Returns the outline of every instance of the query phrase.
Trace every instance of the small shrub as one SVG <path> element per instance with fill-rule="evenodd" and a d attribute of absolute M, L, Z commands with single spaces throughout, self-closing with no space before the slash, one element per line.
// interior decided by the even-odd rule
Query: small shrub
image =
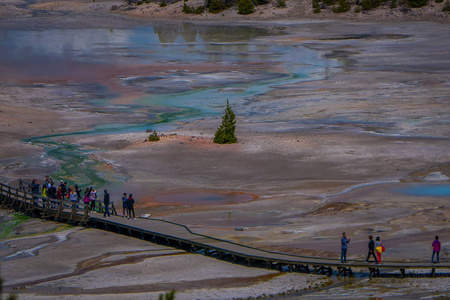
<path fill-rule="evenodd" d="M 318 0 L 312 0 L 312 6 L 315 10 L 315 8 L 319 8 L 320 10 L 320 4 Z"/>
<path fill-rule="evenodd" d="M 165 2 L 164 0 L 160 3 L 160 7 L 164 7 L 167 6 L 166 0 Z"/>
<path fill-rule="evenodd" d="M 267 0 L 257 0 L 253 2 L 256 4 L 254 5 L 262 5 L 267 4 L 270 2 Z"/>
<path fill-rule="evenodd" d="M 277 0 L 277 7 L 285 8 L 286 7 L 286 3 L 285 0 Z"/>
<path fill-rule="evenodd" d="M 441 11 L 446 12 L 450 13 L 450 2 L 447 0 L 444 5 L 443 8 L 443 10 Z"/>
<path fill-rule="evenodd" d="M 215 14 L 221 12 L 227 8 L 226 4 L 223 2 L 219 0 L 208 0 L 208 4 L 207 4 L 209 12 Z"/>
<path fill-rule="evenodd" d="M 393 9 L 397 8 L 397 0 L 392 0 L 390 6 L 391 9 Z"/>
<path fill-rule="evenodd" d="M 339 0 L 338 5 L 337 7 L 333 7 L 333 9 L 332 9 L 334 13 L 343 13 L 349 11 L 351 8 L 350 3 L 346 0 Z"/>
<path fill-rule="evenodd" d="M 170 293 L 160 294 L 159 296 L 159 300 L 173 300 L 175 299 L 175 295 L 176 291 L 174 290 L 173 289 Z"/>
<path fill-rule="evenodd" d="M 313 12 L 316 14 L 319 13 L 321 13 L 321 11 L 320 7 L 316 7 L 318 8 L 314 8 Z"/>
<path fill-rule="evenodd" d="M 415 8 L 423 7 L 423 6 L 427 5 L 427 0 L 409 0 L 407 1 L 410 7 Z"/>
<path fill-rule="evenodd" d="M 151 133 L 148 139 L 148 141 L 152 142 L 159 141 L 160 139 L 160 137 L 158 136 L 156 131 L 154 130 L 152 134 Z"/>
<path fill-rule="evenodd" d="M 436 3 L 443 3 L 445 1 L 443 0 L 435 0 Z"/>
<path fill-rule="evenodd" d="M 368 10 L 379 7 L 381 5 L 382 1 L 380 0 L 362 0 L 361 2 L 361 6 L 363 10 Z"/>
<path fill-rule="evenodd" d="M 250 14 L 254 12 L 254 6 L 251 0 L 238 0 L 238 12 L 241 14 Z"/>
<path fill-rule="evenodd" d="M 354 13 L 360 13 L 361 12 L 361 8 L 358 6 L 357 5 L 354 9 Z"/>
<path fill-rule="evenodd" d="M 198 6 L 200 7 L 195 8 L 188 6 L 185 2 L 183 6 L 182 12 L 189 14 L 202 14 L 204 11 L 204 7 L 202 6 Z"/>
<path fill-rule="evenodd" d="M 142 5 L 143 3 L 143 1 L 139 1 L 138 0 L 137 5 Z"/>
<path fill-rule="evenodd" d="M 336 2 L 336 0 L 323 0 L 323 3 L 329 6 L 334 5 Z"/>

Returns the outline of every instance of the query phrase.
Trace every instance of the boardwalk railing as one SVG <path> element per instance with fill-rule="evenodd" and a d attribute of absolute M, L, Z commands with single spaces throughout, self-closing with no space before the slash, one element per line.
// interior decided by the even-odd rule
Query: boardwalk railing
<path fill-rule="evenodd" d="M 446 262 L 435 264 L 420 262 L 393 262 L 385 261 L 382 265 L 366 264 L 365 261 L 355 260 L 343 265 L 338 259 L 304 256 L 267 251 L 216 238 L 194 233 L 187 226 L 157 219 L 143 219 L 131 220 L 117 216 L 109 218 L 102 218 L 99 214 L 95 214 L 90 211 L 88 206 L 83 203 L 72 203 L 67 200 L 58 200 L 31 194 L 27 186 L 21 181 L 21 187 L 17 189 L 0 183 L 0 202 L 3 208 L 7 208 L 22 212 L 34 217 L 47 218 L 57 221 L 97 228 L 142 239 L 150 242 L 216 258 L 222 260 L 251 267 L 265 268 L 288 272 L 299 272 L 331 275 L 335 269 L 338 275 L 353 275 L 352 268 L 368 269 L 370 276 L 426 277 L 450 277 L 450 273 L 435 273 L 436 269 L 450 270 L 450 264 Z M 409 272 L 407 275 L 406 270 L 419 270 L 417 269 L 428 270 L 432 272 L 418 274 Z M 380 270 L 390 272 L 381 274 Z M 396 269 L 399 273 L 392 274 Z"/>
<path fill-rule="evenodd" d="M 55 199 L 31 193 L 24 181 L 20 180 L 20 187 L 17 189 L 11 187 L 0 183 L 0 202 L 3 208 L 7 208 L 22 212 L 33 217 L 37 217 L 47 219 L 52 219 L 57 221 L 83 225 L 89 223 L 89 206 L 79 202 L 73 203 L 66 199 Z"/>

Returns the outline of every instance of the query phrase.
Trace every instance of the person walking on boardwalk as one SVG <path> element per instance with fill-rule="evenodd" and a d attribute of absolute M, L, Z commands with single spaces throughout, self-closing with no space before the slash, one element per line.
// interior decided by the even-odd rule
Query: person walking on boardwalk
<path fill-rule="evenodd" d="M 87 187 L 84 193 L 83 204 L 84 202 L 85 209 L 88 209 L 89 208 L 90 198 L 90 189 L 88 188 Z"/>
<path fill-rule="evenodd" d="M 127 200 L 127 204 L 129 215 L 130 220 L 131 218 L 135 219 L 134 205 L 135 201 L 132 196 L 134 196 L 130 193 L 128 198 Z"/>
<path fill-rule="evenodd" d="M 347 258 L 346 260 L 347 254 L 347 246 L 350 241 L 350 238 L 347 238 L 345 232 L 343 232 L 341 240 L 341 263 L 347 263 Z"/>
<path fill-rule="evenodd" d="M 105 208 L 104 209 L 104 213 L 103 217 L 107 217 L 106 216 L 110 217 L 109 207 L 110 203 L 110 196 L 106 189 L 104 191 L 104 204 Z"/>
<path fill-rule="evenodd" d="M 48 189 L 49 186 L 51 181 L 52 181 L 51 177 L 50 179 L 48 175 L 46 175 L 45 178 L 43 186 L 44 186 Z"/>
<path fill-rule="evenodd" d="M 34 205 L 38 205 L 39 196 L 38 196 L 40 193 L 40 184 L 38 180 L 37 179 L 33 179 L 31 185 L 31 193 L 35 195 L 34 198 Z"/>
<path fill-rule="evenodd" d="M 128 201 L 127 193 L 123 193 L 122 201 L 123 205 L 123 217 L 125 218 L 128 214 L 128 210 L 127 199 Z"/>
<path fill-rule="evenodd" d="M 67 196 L 68 190 L 67 192 L 67 187 L 64 183 L 63 180 L 60 180 L 60 182 L 59 186 L 61 189 L 62 195 L 62 199 L 63 199 Z"/>
<path fill-rule="evenodd" d="M 436 263 L 439 263 L 439 254 L 441 246 L 441 244 L 439 240 L 439 236 L 435 236 L 435 239 L 432 244 L 433 252 L 431 260 L 431 263 L 434 263 L 434 258 L 436 253 L 437 260 Z"/>
<path fill-rule="evenodd" d="M 369 242 L 368 246 L 369 250 L 368 255 L 366 261 L 367 262 L 369 262 L 369 259 L 372 254 L 376 264 L 377 263 L 378 265 L 378 261 L 375 255 L 375 242 L 373 240 L 373 236 L 371 235 L 369 235 Z"/>
<path fill-rule="evenodd" d="M 95 204 L 97 196 L 96 194 L 96 190 L 91 187 L 90 190 L 90 210 L 94 212 L 95 212 Z"/>
<path fill-rule="evenodd" d="M 57 194 L 56 195 L 56 199 L 61 200 L 63 199 L 62 194 L 61 186 L 58 186 Z"/>
<path fill-rule="evenodd" d="M 76 193 L 77 193 L 77 199 L 78 197 L 77 203 L 80 199 L 81 201 L 81 194 L 82 190 L 81 189 L 78 185 L 79 184 L 75 184 L 74 188 Z"/>
<path fill-rule="evenodd" d="M 377 258 L 378 264 L 382 263 L 381 262 L 381 254 L 384 250 L 384 246 L 382 244 L 381 240 L 379 236 L 376 237 L 375 246 L 375 250 Z"/>
<path fill-rule="evenodd" d="M 56 198 L 57 191 L 56 188 L 55 188 L 53 183 L 51 183 L 51 184 L 47 191 L 47 196 L 50 198 Z"/>
<path fill-rule="evenodd" d="M 72 207 L 77 207 L 78 197 L 78 196 L 73 186 L 70 186 L 69 198 L 72 205 Z"/>
<path fill-rule="evenodd" d="M 31 192 L 36 195 L 39 195 L 40 193 L 40 185 L 38 180 L 37 179 L 33 179 L 30 188 L 31 186 Z"/>

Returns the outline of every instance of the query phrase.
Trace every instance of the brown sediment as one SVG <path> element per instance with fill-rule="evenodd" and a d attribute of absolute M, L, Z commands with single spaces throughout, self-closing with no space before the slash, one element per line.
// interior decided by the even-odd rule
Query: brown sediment
<path fill-rule="evenodd" d="M 193 280 L 184 280 L 180 282 L 174 282 L 151 284 L 141 284 L 137 285 L 129 284 L 122 286 L 115 286 L 103 288 L 99 288 L 91 289 L 66 287 L 59 290 L 54 289 L 50 290 L 44 287 L 31 287 L 26 286 L 27 293 L 34 293 L 37 295 L 49 295 L 53 296 L 70 294 L 71 295 L 98 295 L 146 293 L 163 291 L 168 290 L 174 290 L 178 292 L 182 292 L 188 290 L 208 288 L 208 289 L 221 288 L 243 288 L 251 286 L 257 283 L 261 283 L 269 281 L 274 278 L 281 276 L 283 273 L 272 273 L 264 275 L 251 277 L 241 277 L 237 276 L 232 278 L 227 277 L 225 278 L 218 277 L 213 279 Z"/>
<path fill-rule="evenodd" d="M 342 213 L 347 213 L 352 212 L 358 210 L 368 210 L 371 206 L 370 204 L 364 203 L 360 203 L 354 204 L 356 203 L 334 202 L 330 202 L 322 205 L 315 210 L 307 213 L 305 215 L 311 214 L 314 215 L 332 215 Z"/>

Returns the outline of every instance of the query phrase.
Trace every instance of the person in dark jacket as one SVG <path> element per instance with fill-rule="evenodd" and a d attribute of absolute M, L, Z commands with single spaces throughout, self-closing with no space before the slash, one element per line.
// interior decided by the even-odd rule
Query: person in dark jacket
<path fill-rule="evenodd" d="M 65 199 L 66 195 L 67 197 L 67 193 L 68 193 L 66 184 L 65 184 L 61 179 L 60 184 L 59 186 L 61 187 L 62 199 Z"/>
<path fill-rule="evenodd" d="M 53 182 L 52 184 L 51 182 L 50 187 L 47 192 L 47 196 L 50 198 L 56 198 L 57 192 L 56 187 L 55 189 Z"/>
<path fill-rule="evenodd" d="M 37 195 L 40 195 L 40 185 L 38 180 L 37 179 L 33 179 L 31 185 L 31 192 L 36 196 L 34 197 L 35 201 L 34 204 L 37 205 L 38 205 L 39 196 Z"/>
<path fill-rule="evenodd" d="M 135 219 L 134 205 L 135 201 L 132 196 L 134 196 L 130 193 L 128 198 L 127 200 L 127 204 L 129 216 L 130 220 L 131 218 Z"/>
<path fill-rule="evenodd" d="M 350 239 L 346 237 L 346 233 L 344 232 L 343 232 L 341 240 L 341 263 L 347 263 L 347 258 L 346 260 L 347 254 L 348 243 L 350 242 Z"/>
<path fill-rule="evenodd" d="M 110 216 L 109 208 L 110 202 L 110 196 L 106 189 L 104 191 L 104 203 L 105 209 L 103 217 L 106 217 L 106 214 L 109 218 Z"/>
<path fill-rule="evenodd" d="M 37 179 L 33 179 L 31 185 L 31 190 L 33 194 L 38 195 L 40 194 L 40 185 L 38 180 Z"/>
<path fill-rule="evenodd" d="M 369 262 L 369 259 L 371 255 L 372 255 L 374 259 L 376 264 L 378 264 L 378 261 L 375 255 L 375 242 L 373 240 L 373 236 L 371 235 L 369 235 L 369 242 L 368 246 L 369 250 L 368 255 L 366 261 L 367 262 Z"/>
<path fill-rule="evenodd" d="M 50 186 L 47 191 L 47 197 L 51 199 L 56 199 L 57 195 L 57 191 L 52 182 L 51 181 Z M 52 206 L 52 208 L 54 208 L 61 202 L 53 201 L 55 200 L 50 200 L 50 202 Z"/>

